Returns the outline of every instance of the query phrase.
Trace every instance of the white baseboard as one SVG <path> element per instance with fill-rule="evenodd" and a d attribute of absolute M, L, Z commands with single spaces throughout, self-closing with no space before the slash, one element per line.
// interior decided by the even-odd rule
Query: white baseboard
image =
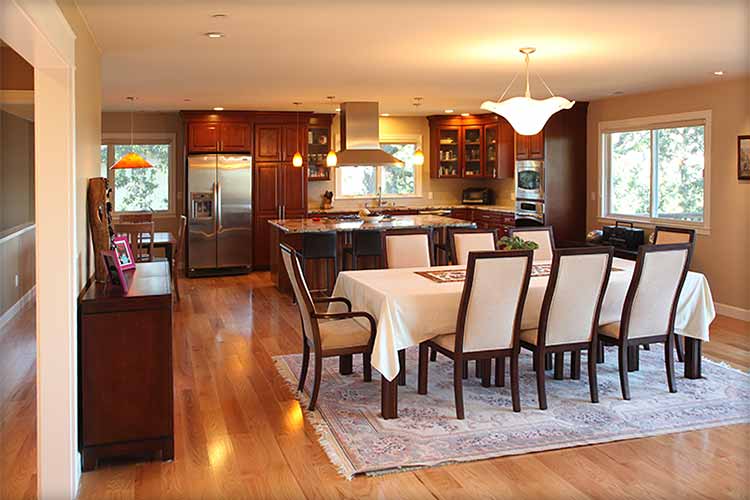
<path fill-rule="evenodd" d="M 750 309 L 745 309 L 734 306 L 717 303 L 714 303 L 715 309 L 718 314 L 745 321 L 750 321 Z"/>
<path fill-rule="evenodd" d="M 35 300 L 36 292 L 36 285 L 35 285 L 12 306 L 4 313 L 0 317 L 0 327 L 4 326 L 7 323 L 23 310 L 27 305 Z"/>

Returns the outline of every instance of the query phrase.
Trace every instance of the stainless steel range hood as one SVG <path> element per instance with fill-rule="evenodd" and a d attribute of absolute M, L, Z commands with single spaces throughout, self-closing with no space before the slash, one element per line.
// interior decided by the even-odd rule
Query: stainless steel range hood
<path fill-rule="evenodd" d="M 403 162 L 380 149 L 379 134 L 379 107 L 377 102 L 347 102 L 341 104 L 341 114 L 340 125 L 342 150 L 337 152 L 337 166 L 404 166 Z"/>

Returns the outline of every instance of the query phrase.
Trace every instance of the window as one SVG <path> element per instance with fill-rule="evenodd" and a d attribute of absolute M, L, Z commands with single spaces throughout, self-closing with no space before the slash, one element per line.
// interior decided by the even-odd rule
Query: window
<path fill-rule="evenodd" d="M 701 112 L 616 122 L 604 122 L 600 124 L 601 149 L 601 216 L 656 224 L 663 223 L 708 229 L 708 207 L 710 112 Z"/>
<path fill-rule="evenodd" d="M 142 212 L 146 211 L 163 212 L 172 212 L 174 204 L 173 200 L 174 184 L 173 178 L 174 150 L 174 137 L 136 137 L 132 147 L 129 140 L 110 136 L 101 147 L 100 157 L 102 164 L 102 170 L 106 172 L 113 191 L 113 212 Z M 130 150 L 145 158 L 155 168 L 147 169 L 121 170 L 109 170 L 109 167 Z"/>
<path fill-rule="evenodd" d="M 371 166 L 339 167 L 335 168 L 337 198 L 371 198 L 377 195 L 379 188 L 383 197 L 414 197 L 419 196 L 419 181 L 420 167 L 413 164 L 413 156 L 421 142 L 421 137 L 411 137 L 409 138 L 388 138 L 387 142 L 381 142 L 381 149 L 404 162 L 404 166 L 387 166 L 375 167 Z"/>

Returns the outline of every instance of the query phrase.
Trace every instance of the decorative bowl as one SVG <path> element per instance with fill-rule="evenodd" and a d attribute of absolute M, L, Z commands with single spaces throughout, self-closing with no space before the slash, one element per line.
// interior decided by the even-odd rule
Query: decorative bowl
<path fill-rule="evenodd" d="M 360 215 L 360 217 L 364 222 L 369 223 L 375 223 L 379 222 L 383 220 L 384 216 L 383 214 L 379 214 L 375 215 Z"/>

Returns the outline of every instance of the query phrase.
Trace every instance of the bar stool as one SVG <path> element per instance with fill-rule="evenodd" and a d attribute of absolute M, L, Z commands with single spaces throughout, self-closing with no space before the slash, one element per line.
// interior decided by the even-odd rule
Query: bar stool
<path fill-rule="evenodd" d="M 350 247 L 344 248 L 344 255 L 349 254 L 351 257 L 351 270 L 358 270 L 358 259 L 361 257 L 376 257 L 378 260 L 378 268 L 382 268 L 382 259 L 383 253 L 381 232 L 372 230 L 352 231 L 352 243 Z M 344 257 L 343 267 L 346 267 L 346 258 Z"/>
<path fill-rule="evenodd" d="M 296 252 L 301 264 L 302 270 L 305 273 L 306 266 L 309 261 L 314 261 L 325 260 L 325 280 L 326 288 L 310 290 L 311 293 L 325 291 L 327 296 L 331 295 L 338 272 L 337 247 L 337 233 L 334 231 L 328 232 L 304 233 L 302 236 L 302 246 Z M 333 283 L 330 279 L 331 275 L 329 268 L 330 261 L 333 261 Z"/>

